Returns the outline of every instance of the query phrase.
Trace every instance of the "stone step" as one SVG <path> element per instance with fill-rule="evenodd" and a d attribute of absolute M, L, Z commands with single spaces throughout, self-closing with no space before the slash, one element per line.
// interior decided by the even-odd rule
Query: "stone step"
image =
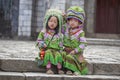
<path fill-rule="evenodd" d="M 22 72 L 24 73 L 16 72 L 0 72 L 0 80 L 120 80 L 120 76 L 116 76 L 102 75 L 86 75 L 82 76 L 84 75 L 77 76 L 63 75 L 53 74 L 55 75 L 49 75 L 44 73 L 32 72 Z"/>
<path fill-rule="evenodd" d="M 120 40 L 116 39 L 105 39 L 93 38 L 87 38 L 86 37 L 88 44 L 97 45 L 103 45 L 116 46 L 120 46 Z"/>
<path fill-rule="evenodd" d="M 24 72 L 35 71 L 33 72 L 38 71 L 44 72 L 46 70 L 42 67 L 38 68 L 40 67 L 38 67 L 36 61 L 35 63 L 34 59 L 25 59 L 21 58 L 23 59 L 17 58 L 9 58 L 5 59 L 0 59 L 0 69 L 4 71 L 11 71 L 20 72 Z"/>
<path fill-rule="evenodd" d="M 5 59 L 0 59 L 0 68 L 2 71 L 6 71 L 9 72 L 7 71 L 12 72 L 45 72 L 45 68 L 43 67 L 38 67 L 36 61 L 35 63 L 34 59 L 26 59 L 12 58 L 7 59 L 9 58 Z M 88 66 L 89 70 L 89 74 L 98 75 L 120 75 L 120 63 L 111 63 L 113 62 L 109 63 L 102 63 L 104 62 L 100 63 L 101 62 L 97 63 L 93 62 L 89 62 Z"/>

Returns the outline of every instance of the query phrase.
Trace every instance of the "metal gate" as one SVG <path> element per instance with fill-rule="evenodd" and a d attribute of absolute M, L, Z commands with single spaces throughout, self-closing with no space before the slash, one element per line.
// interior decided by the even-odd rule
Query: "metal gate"
<path fill-rule="evenodd" d="M 11 38 L 17 35 L 18 29 L 18 21 L 19 7 L 19 0 L 0 0 L 0 37 L 4 37 L 4 38 L 8 37 Z"/>

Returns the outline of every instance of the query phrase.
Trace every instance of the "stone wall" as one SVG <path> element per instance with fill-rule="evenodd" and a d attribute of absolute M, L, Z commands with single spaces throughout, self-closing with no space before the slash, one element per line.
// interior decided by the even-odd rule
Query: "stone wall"
<path fill-rule="evenodd" d="M 32 37 L 36 36 L 36 33 L 40 32 L 41 28 L 42 30 L 43 24 L 44 16 L 46 12 L 47 9 L 52 8 L 56 8 L 61 10 L 64 11 L 67 9 L 66 4 L 68 4 L 68 9 L 71 5 L 72 6 L 76 5 L 84 7 L 84 0 L 76 0 L 78 1 L 71 0 L 67 1 L 69 0 L 26 0 L 28 1 L 24 0 L 20 0 L 19 9 L 19 17 L 18 32 L 18 36 L 25 36 L 29 37 L 33 36 Z"/>
<path fill-rule="evenodd" d="M 51 8 L 55 8 L 59 9 L 63 11 L 65 10 L 65 4 L 67 0 L 53 0 L 53 2 L 51 6 L 49 7 Z M 50 1 L 51 0 L 49 0 L 49 1 Z"/>
<path fill-rule="evenodd" d="M 82 6 L 80 7 L 84 8 L 84 0 L 71 0 L 71 6 Z"/>
<path fill-rule="evenodd" d="M 19 18 L 18 31 L 18 36 L 23 36 L 30 37 L 31 35 L 31 25 L 32 13 L 32 9 L 33 5 L 32 7 L 33 1 L 34 0 L 20 0 L 19 4 L 20 2 L 19 7 Z"/>
<path fill-rule="evenodd" d="M 86 21 L 86 28 L 87 34 L 94 33 L 95 23 L 95 13 L 96 15 L 95 11 L 95 8 L 96 4 L 95 6 L 96 2 L 95 0 L 85 0 L 85 4 L 86 18 L 87 18 Z"/>
<path fill-rule="evenodd" d="M 32 23 L 35 24 L 32 26 L 36 26 L 36 32 L 38 32 L 42 29 L 43 25 L 43 22 L 45 14 L 47 9 L 52 8 L 57 8 L 64 11 L 65 9 L 65 0 L 37 0 L 35 6 L 36 6 L 35 11 L 36 15 L 35 13 L 34 16 L 32 16 L 34 19 Z"/>
<path fill-rule="evenodd" d="M 84 0 L 66 0 L 66 10 L 71 6 L 79 6 L 83 8 L 84 8 Z"/>
<path fill-rule="evenodd" d="M 16 36 L 17 36 L 18 30 L 18 22 L 19 8 L 19 0 L 0 0 L 0 38 L 4 38 L 7 39 L 8 37 L 8 39 L 13 37 Z"/>
<path fill-rule="evenodd" d="M 17 36 L 18 34 L 18 22 L 19 8 L 19 0 L 12 0 L 12 5 L 11 16 L 12 14 L 11 18 L 11 22 L 12 30 L 11 28 L 12 36 Z"/>
<path fill-rule="evenodd" d="M 44 17 L 46 10 L 46 0 L 35 0 L 33 3 L 33 8 L 32 15 L 32 19 L 31 24 L 32 22 L 31 29 L 31 36 L 32 38 L 37 37 L 38 33 L 37 35 L 36 33 L 40 32 L 41 28 L 42 30 Z"/>
<path fill-rule="evenodd" d="M 47 9 L 51 8 L 55 8 L 59 9 L 63 11 L 65 10 L 65 2 L 67 1 L 63 0 L 37 0 L 33 2 L 33 7 L 32 16 L 32 20 L 31 24 L 32 22 L 31 29 L 32 30 L 31 33 L 32 31 L 31 36 L 33 39 L 37 37 L 39 32 L 40 32 L 43 27 L 43 22 L 45 14 Z"/>

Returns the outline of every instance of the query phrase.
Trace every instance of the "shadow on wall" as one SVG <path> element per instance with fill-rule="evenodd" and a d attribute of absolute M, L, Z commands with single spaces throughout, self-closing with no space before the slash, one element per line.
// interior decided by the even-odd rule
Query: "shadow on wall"
<path fill-rule="evenodd" d="M 11 21 L 9 20 L 5 20 L 4 18 L 4 14 L 3 9 L 0 9 L 0 37 L 7 37 L 12 38 L 11 31 Z"/>

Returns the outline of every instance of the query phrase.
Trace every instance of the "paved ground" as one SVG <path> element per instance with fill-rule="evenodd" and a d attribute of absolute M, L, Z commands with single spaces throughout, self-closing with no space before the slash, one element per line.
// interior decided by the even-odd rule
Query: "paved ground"
<path fill-rule="evenodd" d="M 0 40 L 0 58 L 25 58 L 34 59 L 37 55 L 38 50 L 35 46 L 35 41 L 20 41 L 4 40 Z M 119 63 L 120 61 L 120 46 L 114 46 L 98 45 L 88 45 L 85 50 L 84 53 L 84 55 L 89 62 L 100 62 L 113 63 L 111 62 L 115 63 Z"/>

